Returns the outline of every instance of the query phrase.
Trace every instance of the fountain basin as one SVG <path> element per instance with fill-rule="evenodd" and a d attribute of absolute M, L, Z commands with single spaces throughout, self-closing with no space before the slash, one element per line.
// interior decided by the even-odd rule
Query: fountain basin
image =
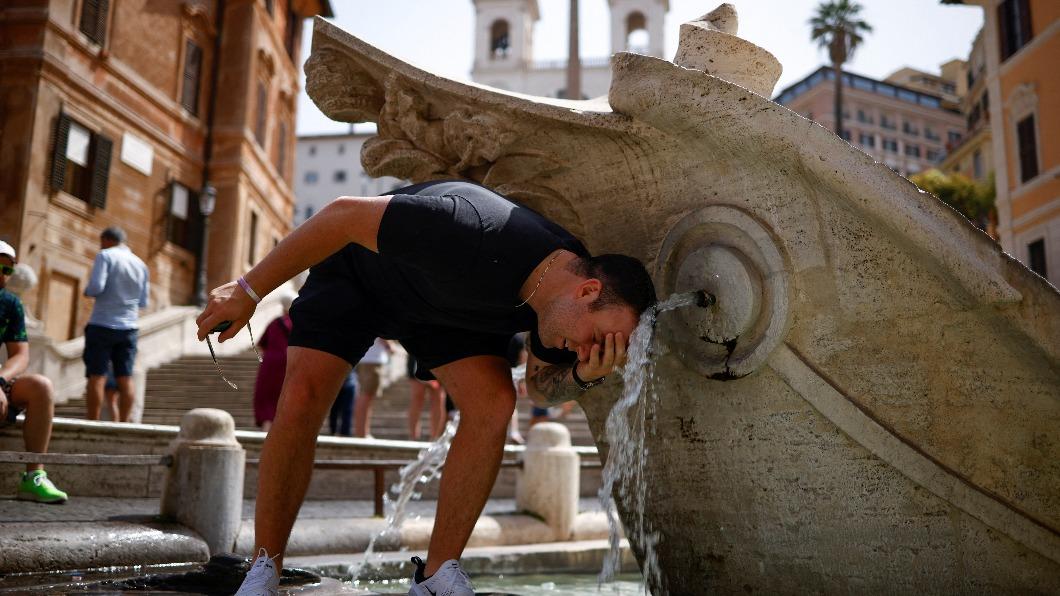
<path fill-rule="evenodd" d="M 537 98 L 441 79 L 397 60 L 319 20 L 306 80 L 309 93 L 331 117 L 376 120 L 379 132 L 361 156 L 368 172 L 420 181 L 452 176 L 478 181 L 532 207 L 575 233 L 593 253 L 621 252 L 649 262 L 660 294 L 699 289 L 717 296 L 716 305 L 661 315 L 655 349 L 658 403 L 645 451 L 650 471 L 644 511 L 619 506 L 627 524 L 641 514 L 662 537 L 656 549 L 663 572 L 656 593 L 820 592 L 825 593 L 1060 593 L 1060 293 L 1009 256 L 956 212 L 818 125 L 768 100 L 770 63 L 749 54 L 710 61 L 718 53 L 743 51 L 723 36 L 697 34 L 697 43 L 683 46 L 681 64 L 713 64 L 715 70 L 692 68 L 655 58 L 619 52 L 612 58 L 612 83 L 607 102 Z M 598 437 L 621 388 L 610 382 L 580 400 Z M 340 108 L 348 96 L 380 110 Z M 735 35 L 734 19 L 722 19 L 726 35 Z M 632 546 L 643 559 L 645 543 Z"/>

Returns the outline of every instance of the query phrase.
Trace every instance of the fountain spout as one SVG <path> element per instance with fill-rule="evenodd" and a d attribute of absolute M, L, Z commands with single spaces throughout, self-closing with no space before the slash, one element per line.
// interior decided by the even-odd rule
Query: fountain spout
<path fill-rule="evenodd" d="M 708 308 L 715 305 L 717 302 L 716 296 L 704 290 L 700 290 L 696 292 L 695 305 L 702 308 Z"/>

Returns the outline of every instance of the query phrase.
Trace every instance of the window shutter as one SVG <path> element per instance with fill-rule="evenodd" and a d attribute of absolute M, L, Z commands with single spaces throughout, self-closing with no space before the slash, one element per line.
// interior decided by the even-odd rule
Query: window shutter
<path fill-rule="evenodd" d="M 103 45 L 105 41 L 107 15 L 109 7 L 109 0 L 84 0 L 82 7 L 80 23 L 80 30 L 95 43 Z"/>
<path fill-rule="evenodd" d="M 105 41 L 107 16 L 109 8 L 109 0 L 98 0 L 99 7 L 96 17 L 96 35 L 97 43 L 104 45 Z"/>
<path fill-rule="evenodd" d="M 189 192 L 189 206 L 187 223 L 188 231 L 186 248 L 199 256 L 201 249 L 203 218 L 199 206 L 199 194 L 194 192 Z"/>
<path fill-rule="evenodd" d="M 1012 54 L 1011 48 L 1012 42 L 1010 38 L 1010 30 L 1009 13 L 1007 3 L 1004 1 L 996 7 L 998 28 L 999 46 L 1002 62 Z"/>
<path fill-rule="evenodd" d="M 287 142 L 287 126 L 286 122 L 280 122 L 278 129 L 277 168 L 280 177 L 286 180 Z"/>
<path fill-rule="evenodd" d="M 1038 162 L 1035 120 L 1034 116 L 1029 116 L 1018 123 L 1017 126 L 1018 147 L 1019 151 L 1021 182 L 1026 183 L 1039 175 Z"/>
<path fill-rule="evenodd" d="M 181 103 L 186 110 L 194 115 L 198 115 L 198 100 L 200 87 L 202 56 L 202 49 L 189 39 L 186 44 L 186 51 L 183 75 L 183 83 Z"/>
<path fill-rule="evenodd" d="M 1018 6 L 1019 47 L 1026 45 L 1032 38 L 1032 23 L 1029 0 L 1018 0 Z"/>
<path fill-rule="evenodd" d="M 257 95 L 257 116 L 255 128 L 255 136 L 258 143 L 263 149 L 265 145 L 265 134 L 267 110 L 267 91 L 265 85 L 259 81 Z"/>
<path fill-rule="evenodd" d="M 111 156 L 113 142 L 108 138 L 98 135 L 94 139 L 94 154 L 92 162 L 92 174 L 89 204 L 100 209 L 105 208 Z"/>
<path fill-rule="evenodd" d="M 292 59 L 296 57 L 296 53 L 298 49 L 298 42 L 301 36 L 302 24 L 302 19 L 293 9 L 288 10 L 285 34 L 285 42 L 287 53 Z"/>
<path fill-rule="evenodd" d="M 65 155 L 70 129 L 71 120 L 66 114 L 60 113 L 57 120 L 55 134 L 52 159 L 52 168 L 50 178 L 50 184 L 53 191 L 57 191 L 63 188 L 65 180 L 66 159 Z"/>

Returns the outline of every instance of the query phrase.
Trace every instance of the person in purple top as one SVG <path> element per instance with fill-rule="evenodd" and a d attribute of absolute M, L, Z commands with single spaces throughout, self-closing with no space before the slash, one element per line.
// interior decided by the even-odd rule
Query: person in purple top
<path fill-rule="evenodd" d="M 149 272 L 143 261 L 133 253 L 125 243 L 126 233 L 119 227 L 107 227 L 101 234 L 101 251 L 97 254 L 84 295 L 95 299 L 94 307 L 85 331 L 85 343 L 83 358 L 86 368 L 87 386 L 87 419 L 99 420 L 108 370 L 112 367 L 119 394 L 119 422 L 130 422 L 135 393 L 132 376 L 137 347 L 139 310 L 148 306 Z"/>
<path fill-rule="evenodd" d="M 294 296 L 286 295 L 280 299 L 284 309 L 283 314 L 275 319 L 267 326 L 258 343 L 262 356 L 262 361 L 256 377 L 253 399 L 253 407 L 255 423 L 261 430 L 268 432 L 274 420 L 286 369 L 288 343 L 292 325 L 288 312 Z"/>

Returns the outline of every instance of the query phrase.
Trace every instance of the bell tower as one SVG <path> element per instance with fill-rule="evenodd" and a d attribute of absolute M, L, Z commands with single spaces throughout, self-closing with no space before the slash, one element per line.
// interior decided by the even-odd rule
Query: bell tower
<path fill-rule="evenodd" d="M 529 65 L 532 60 L 532 40 L 533 24 L 541 17 L 537 0 L 474 0 L 475 12 L 475 52 L 474 71 L 499 71 L 520 69 Z"/>
<path fill-rule="evenodd" d="M 629 51 L 663 58 L 664 44 L 664 24 L 665 16 L 669 9 L 669 0 L 609 0 L 611 16 L 611 42 L 612 54 L 623 51 Z"/>

